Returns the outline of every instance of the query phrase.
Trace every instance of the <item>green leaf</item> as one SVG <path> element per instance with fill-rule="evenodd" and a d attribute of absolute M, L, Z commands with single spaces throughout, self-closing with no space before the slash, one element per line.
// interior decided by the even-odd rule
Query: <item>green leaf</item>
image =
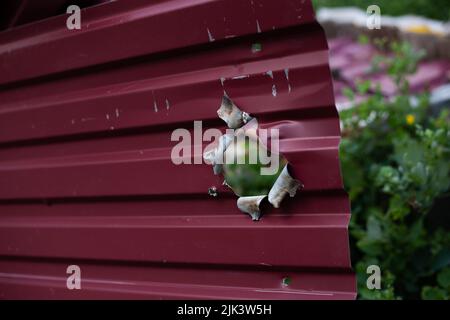
<path fill-rule="evenodd" d="M 450 289 L 450 268 L 448 267 L 439 272 L 439 273 L 437 277 L 437 281 L 440 286 L 445 289 Z"/>
<path fill-rule="evenodd" d="M 357 81 L 356 85 L 359 94 L 363 95 L 367 93 L 371 87 L 371 82 L 367 80 L 368 81 Z"/>
<path fill-rule="evenodd" d="M 441 251 L 437 255 L 433 260 L 431 268 L 432 271 L 435 272 L 442 269 L 443 268 L 450 265 L 450 249 L 445 249 Z"/>
<path fill-rule="evenodd" d="M 379 221 L 376 217 L 372 216 L 369 216 L 367 224 L 367 238 L 370 240 L 380 240 L 384 237 L 383 236 L 381 225 Z"/>
<path fill-rule="evenodd" d="M 342 92 L 349 100 L 353 101 L 355 99 L 355 95 L 352 89 L 351 89 L 347 87 L 343 88 Z"/>
<path fill-rule="evenodd" d="M 443 290 L 437 287 L 433 287 L 427 286 L 422 289 L 422 299 L 427 300 L 446 300 L 447 298 L 446 292 Z"/>
<path fill-rule="evenodd" d="M 360 36 L 359 34 L 358 41 L 359 43 L 365 45 L 369 43 L 369 39 L 367 35 L 361 34 Z"/>

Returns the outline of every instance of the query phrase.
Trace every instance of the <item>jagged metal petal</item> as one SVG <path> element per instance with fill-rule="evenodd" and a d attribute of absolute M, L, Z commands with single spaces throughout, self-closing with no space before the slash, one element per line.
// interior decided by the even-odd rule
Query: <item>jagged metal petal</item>
<path fill-rule="evenodd" d="M 247 113 L 240 110 L 227 96 L 223 96 L 222 102 L 220 107 L 217 111 L 218 116 L 225 121 L 228 127 L 232 129 L 237 129 L 241 127 L 251 119 L 251 116 Z"/>
<path fill-rule="evenodd" d="M 268 196 L 268 200 L 275 208 L 279 208 L 282 201 L 288 193 L 292 197 L 294 197 L 297 191 L 302 185 L 298 180 L 292 178 L 289 173 L 287 168 L 288 166 L 287 164 L 283 169 L 281 173 L 278 177 L 270 191 Z"/>
<path fill-rule="evenodd" d="M 250 215 L 251 216 L 253 221 L 257 221 L 259 220 L 261 216 L 261 212 L 259 206 L 263 199 L 267 197 L 267 195 L 262 195 L 260 196 L 253 196 L 239 197 L 237 201 L 237 205 L 240 210 Z"/>

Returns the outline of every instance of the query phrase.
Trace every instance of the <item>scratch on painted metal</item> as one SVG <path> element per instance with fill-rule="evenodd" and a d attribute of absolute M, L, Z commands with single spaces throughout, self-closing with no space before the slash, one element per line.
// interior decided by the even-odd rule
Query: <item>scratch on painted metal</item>
<path fill-rule="evenodd" d="M 256 20 L 257 32 L 257 33 L 261 33 L 261 30 L 260 25 L 258 20 Z"/>
<path fill-rule="evenodd" d="M 284 70 L 285 76 L 288 81 L 289 81 L 289 69 L 287 68 L 285 69 Z"/>
<path fill-rule="evenodd" d="M 92 121 L 96 119 L 92 117 L 87 117 L 89 118 L 82 118 L 81 121 L 82 122 Z"/>
<path fill-rule="evenodd" d="M 220 79 L 221 85 L 225 96 L 226 95 L 227 95 L 224 85 L 224 83 L 226 79 L 223 77 L 221 77 Z"/>
<path fill-rule="evenodd" d="M 291 90 L 291 87 L 289 79 L 289 69 L 287 68 L 285 69 L 284 70 L 285 76 L 288 83 L 288 91 L 290 94 Z"/>
<path fill-rule="evenodd" d="M 216 41 L 215 40 L 210 31 L 208 27 L 207 29 L 208 37 L 210 42 Z"/>
<path fill-rule="evenodd" d="M 259 289 L 258 289 L 254 291 L 256 292 L 273 293 L 289 294 L 300 295 L 309 295 L 328 296 L 333 296 L 333 293 L 322 292 L 314 291 L 308 291 L 304 290 L 300 291 L 300 290 L 293 291 L 281 290 Z"/>
<path fill-rule="evenodd" d="M 166 97 L 165 101 L 166 105 L 166 109 L 169 110 L 170 108 L 170 104 L 168 99 Z"/>
<path fill-rule="evenodd" d="M 154 108 L 154 112 L 156 113 L 158 112 L 158 108 L 157 103 L 155 97 L 154 91 L 152 91 L 153 100 L 154 104 L 153 103 Z"/>
<path fill-rule="evenodd" d="M 235 80 L 237 79 L 241 79 L 248 78 L 251 76 L 249 75 L 242 75 L 233 77 L 231 78 Z"/>

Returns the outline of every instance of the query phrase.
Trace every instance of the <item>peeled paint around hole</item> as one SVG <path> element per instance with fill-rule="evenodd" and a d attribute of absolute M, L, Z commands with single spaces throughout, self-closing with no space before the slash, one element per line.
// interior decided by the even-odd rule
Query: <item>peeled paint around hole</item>
<path fill-rule="evenodd" d="M 282 201 L 288 193 L 292 197 L 294 197 L 301 184 L 299 181 L 292 178 L 289 173 L 286 165 L 277 179 L 274 184 L 269 193 L 268 198 L 269 202 L 276 208 L 279 208 Z"/>
<path fill-rule="evenodd" d="M 247 122 L 251 119 L 248 113 L 243 112 L 225 95 L 222 100 L 221 107 L 217 111 L 218 116 L 227 123 L 227 126 L 232 129 L 237 129 L 243 126 Z"/>
<path fill-rule="evenodd" d="M 253 221 L 257 221 L 261 218 L 260 204 L 265 197 L 267 197 L 266 195 L 263 195 L 259 196 L 254 196 L 242 197 L 238 198 L 237 203 L 238 208 L 242 211 L 249 214 L 252 218 Z"/>

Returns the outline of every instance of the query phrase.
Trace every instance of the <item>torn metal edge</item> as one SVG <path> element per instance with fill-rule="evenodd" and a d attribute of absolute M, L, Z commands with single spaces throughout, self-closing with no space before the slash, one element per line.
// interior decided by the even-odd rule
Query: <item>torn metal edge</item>
<path fill-rule="evenodd" d="M 241 111 L 225 94 L 222 99 L 221 107 L 217 111 L 218 117 L 225 121 L 228 127 L 232 129 L 237 129 L 241 127 L 251 119 L 251 116 L 247 113 Z"/>
<path fill-rule="evenodd" d="M 275 208 L 279 208 L 282 201 L 288 193 L 292 197 L 294 197 L 297 191 L 303 185 L 299 181 L 291 177 L 288 171 L 288 164 L 286 164 L 282 171 L 275 182 L 268 195 L 268 200 Z"/>
<path fill-rule="evenodd" d="M 267 197 L 267 195 L 262 195 L 260 196 L 253 196 L 239 197 L 237 201 L 237 207 L 242 211 L 249 214 L 252 218 L 253 221 L 257 221 L 259 220 L 261 216 L 261 212 L 259 207 L 263 199 Z"/>

